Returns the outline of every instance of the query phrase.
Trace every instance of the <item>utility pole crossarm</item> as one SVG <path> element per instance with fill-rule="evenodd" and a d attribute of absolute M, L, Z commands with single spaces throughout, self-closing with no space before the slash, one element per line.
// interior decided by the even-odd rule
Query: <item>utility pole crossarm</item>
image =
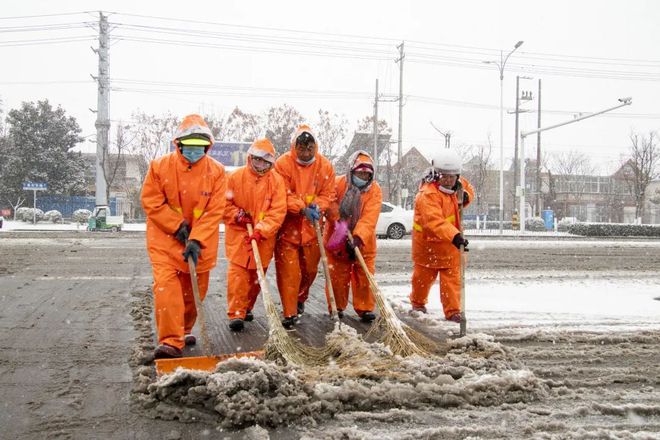
<path fill-rule="evenodd" d="M 632 104 L 632 98 L 627 98 L 623 100 L 622 99 L 622 103 L 616 106 L 612 107 L 593 113 L 588 114 L 571 120 L 545 127 L 520 133 L 521 138 L 524 138 L 531 134 L 540 133 L 552 129 L 567 125 L 587 119 L 595 116 L 615 110 Z"/>

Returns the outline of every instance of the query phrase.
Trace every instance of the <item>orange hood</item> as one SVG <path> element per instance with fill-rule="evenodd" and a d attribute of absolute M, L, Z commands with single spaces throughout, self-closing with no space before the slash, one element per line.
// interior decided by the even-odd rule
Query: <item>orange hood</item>
<path fill-rule="evenodd" d="M 311 127 L 305 124 L 301 124 L 296 130 L 293 135 L 291 139 L 291 153 L 293 157 L 297 160 L 297 155 L 295 149 L 296 143 L 296 139 L 302 134 L 306 132 L 310 134 L 314 139 L 314 155 L 316 156 L 318 153 L 318 142 L 316 136 L 312 131 Z"/>
<path fill-rule="evenodd" d="M 204 120 L 203 117 L 197 114 L 191 114 L 184 117 L 181 123 L 174 134 L 173 141 L 175 141 L 186 136 L 197 134 L 209 137 L 211 144 L 206 150 L 207 152 L 212 147 L 214 140 L 212 133 L 207 124 Z"/>
<path fill-rule="evenodd" d="M 254 143 L 250 147 L 247 152 L 248 158 L 253 155 L 261 158 L 273 164 L 275 163 L 275 150 L 274 146 L 270 140 L 266 138 L 262 138 L 254 141 Z"/>

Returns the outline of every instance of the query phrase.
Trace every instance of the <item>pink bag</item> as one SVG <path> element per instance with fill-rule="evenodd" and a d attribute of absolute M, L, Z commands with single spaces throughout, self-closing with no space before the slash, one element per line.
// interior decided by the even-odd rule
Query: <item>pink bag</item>
<path fill-rule="evenodd" d="M 345 244 L 348 234 L 348 224 L 345 220 L 341 220 L 337 222 L 336 221 L 334 230 L 328 241 L 326 246 L 328 250 L 335 251 L 342 248 Z"/>

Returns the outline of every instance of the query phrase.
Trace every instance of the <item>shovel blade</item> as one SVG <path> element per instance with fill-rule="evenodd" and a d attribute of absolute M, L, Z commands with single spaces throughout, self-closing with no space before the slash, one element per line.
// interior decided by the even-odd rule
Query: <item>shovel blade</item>
<path fill-rule="evenodd" d="M 189 357 L 161 359 L 155 360 L 157 376 L 160 376 L 174 372 L 179 367 L 187 369 L 205 371 L 214 371 L 218 363 L 233 358 L 253 357 L 260 358 L 264 358 L 265 354 L 264 350 L 255 351 L 229 354 L 209 356 Z"/>

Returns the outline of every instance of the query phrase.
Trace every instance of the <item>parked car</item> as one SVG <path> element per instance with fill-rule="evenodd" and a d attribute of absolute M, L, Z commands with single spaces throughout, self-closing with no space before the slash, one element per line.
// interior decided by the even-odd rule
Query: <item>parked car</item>
<path fill-rule="evenodd" d="M 400 239 L 405 235 L 412 231 L 413 219 L 413 210 L 405 210 L 402 208 L 387 202 L 382 202 L 380 216 L 376 228 L 376 232 L 377 236 L 385 236 L 391 239 Z"/>

